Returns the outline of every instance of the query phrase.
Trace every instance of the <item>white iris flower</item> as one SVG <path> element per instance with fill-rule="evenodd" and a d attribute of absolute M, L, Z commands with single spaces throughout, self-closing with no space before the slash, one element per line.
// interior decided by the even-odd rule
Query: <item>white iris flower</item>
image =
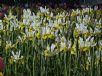
<path fill-rule="evenodd" d="M 11 52 L 12 54 L 11 58 L 15 59 L 13 60 L 16 61 L 23 58 L 24 57 L 20 55 L 21 53 L 20 49 L 19 52 L 18 50 L 15 54 L 14 51 Z"/>
<path fill-rule="evenodd" d="M 80 37 L 79 40 L 79 47 L 81 48 L 86 47 L 90 47 L 91 45 L 91 47 L 96 45 L 95 41 L 94 43 L 94 38 L 92 37 L 93 38 L 89 37 L 87 39 L 83 40 L 84 39 Z"/>
<path fill-rule="evenodd" d="M 49 9 L 46 8 L 46 5 L 45 8 L 41 7 L 40 8 L 41 13 L 48 13 Z"/>
<path fill-rule="evenodd" d="M 82 33 L 87 33 L 88 31 L 87 26 L 85 26 L 85 25 L 81 23 L 81 24 L 76 23 L 76 30 L 78 30 Z"/>
<path fill-rule="evenodd" d="M 4 29 L 3 28 L 3 24 L 1 19 L 0 21 L 0 30 Z"/>

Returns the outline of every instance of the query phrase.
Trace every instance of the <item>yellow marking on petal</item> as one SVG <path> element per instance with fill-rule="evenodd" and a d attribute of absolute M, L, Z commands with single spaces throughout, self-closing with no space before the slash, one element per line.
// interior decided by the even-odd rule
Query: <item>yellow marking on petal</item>
<path fill-rule="evenodd" d="M 2 72 L 0 72 L 0 76 L 4 76 Z"/>

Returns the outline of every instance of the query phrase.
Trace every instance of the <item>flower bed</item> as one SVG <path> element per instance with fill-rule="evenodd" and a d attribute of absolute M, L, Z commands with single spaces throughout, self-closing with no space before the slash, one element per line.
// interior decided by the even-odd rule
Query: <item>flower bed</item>
<path fill-rule="evenodd" d="M 4 72 L 5 76 L 12 76 L 10 75 L 17 76 L 87 76 L 100 76 L 102 72 L 101 68 L 102 68 L 101 64 L 102 64 L 102 36 L 102 11 L 100 11 L 95 8 L 96 9 L 89 8 L 85 8 L 81 10 L 77 9 L 76 10 L 72 10 L 68 12 L 64 10 L 62 11 L 56 10 L 58 11 L 52 11 L 47 8 L 40 7 L 37 11 L 38 12 L 33 12 L 29 9 L 25 9 L 23 10 L 23 14 L 19 15 L 14 15 L 11 13 L 15 11 L 11 11 L 10 10 L 9 15 L 5 15 L 4 19 L 0 20 L 0 51 L 3 55 L 6 67 L 5 66 Z M 17 18 L 20 16 L 20 19 Z"/>

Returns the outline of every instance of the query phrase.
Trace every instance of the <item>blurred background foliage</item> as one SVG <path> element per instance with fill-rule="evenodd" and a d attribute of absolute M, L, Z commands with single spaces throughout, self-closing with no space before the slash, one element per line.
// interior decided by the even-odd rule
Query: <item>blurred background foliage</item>
<path fill-rule="evenodd" d="M 37 3 L 41 2 L 42 3 L 73 3 L 81 1 L 79 0 L 0 0 L 2 3 L 12 4 L 10 3 L 14 4 L 19 3 L 33 3 L 31 2 Z"/>
<path fill-rule="evenodd" d="M 4 3 L 12 5 L 18 4 L 21 3 L 19 4 L 32 3 L 38 3 L 49 4 L 47 3 L 51 4 L 49 3 L 57 4 L 61 3 L 74 4 L 72 3 L 76 4 L 81 3 L 79 4 L 88 3 L 92 3 L 97 1 L 99 0 L 0 0 L 1 3 Z"/>
<path fill-rule="evenodd" d="M 79 5 L 80 4 L 87 4 L 85 5 L 90 4 L 91 5 L 102 4 L 102 0 L 0 0 L 0 4 L 4 4 L 15 5 L 23 4 L 30 3 L 30 4 L 35 3 L 50 4 L 54 4 L 52 5 L 59 4 L 64 4 L 65 3 L 74 5 L 75 4 Z"/>

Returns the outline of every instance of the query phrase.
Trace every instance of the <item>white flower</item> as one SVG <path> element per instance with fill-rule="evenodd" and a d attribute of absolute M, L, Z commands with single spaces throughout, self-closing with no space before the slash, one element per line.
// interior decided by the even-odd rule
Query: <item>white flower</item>
<path fill-rule="evenodd" d="M 58 32 L 56 30 L 55 35 L 55 40 L 56 42 L 60 42 L 60 37 L 58 36 Z"/>
<path fill-rule="evenodd" d="M 34 28 L 35 28 L 37 24 L 36 21 L 33 20 L 30 26 Z"/>
<path fill-rule="evenodd" d="M 61 39 L 61 43 L 60 44 L 61 48 L 65 48 L 66 46 L 66 38 L 63 36 Z"/>
<path fill-rule="evenodd" d="M 17 19 L 18 18 L 12 18 L 14 19 L 10 20 L 10 31 L 12 31 L 13 27 L 15 28 L 19 26 L 18 23 L 19 23 Z"/>
<path fill-rule="evenodd" d="M 102 22 L 101 18 L 98 22 L 98 24 L 102 24 L 101 20 Z"/>
<path fill-rule="evenodd" d="M 18 38 L 22 43 L 23 40 L 21 36 L 18 36 Z"/>
<path fill-rule="evenodd" d="M 57 45 L 53 44 L 51 46 L 51 52 L 53 52 L 56 46 Z"/>
<path fill-rule="evenodd" d="M 86 39 L 85 46 L 95 46 L 96 44 L 94 41 L 94 37 L 90 38 L 92 37 L 89 37 Z"/>
<path fill-rule="evenodd" d="M 50 16 L 53 17 L 53 12 L 52 13 L 51 11 Z"/>
<path fill-rule="evenodd" d="M 96 50 L 95 52 L 96 58 L 100 58 L 100 52 L 102 55 L 102 51 Z"/>
<path fill-rule="evenodd" d="M 89 54 L 88 58 L 88 62 L 86 63 L 90 63 L 92 58 L 91 57 Z"/>
<path fill-rule="evenodd" d="M 40 8 L 41 13 L 48 13 L 49 9 L 46 8 L 46 5 L 45 8 L 41 7 Z"/>
<path fill-rule="evenodd" d="M 84 34 L 84 32 L 88 32 L 87 28 L 88 27 L 83 24 L 80 24 L 80 32 L 81 30 Z"/>
<path fill-rule="evenodd" d="M 83 23 L 85 24 L 89 23 L 90 19 L 91 19 L 89 15 L 85 15 L 83 18 Z"/>
<path fill-rule="evenodd" d="M 48 26 L 53 27 L 54 24 L 52 20 L 49 20 Z"/>
<path fill-rule="evenodd" d="M 61 24 L 62 22 L 60 17 L 58 20 L 58 24 Z"/>
<path fill-rule="evenodd" d="M 30 15 L 31 15 L 31 10 L 29 9 L 27 9 L 27 14 Z"/>
<path fill-rule="evenodd" d="M 92 8 L 91 8 L 87 7 L 89 8 L 85 8 L 81 11 L 84 13 L 91 11 L 92 11 Z"/>
<path fill-rule="evenodd" d="M 0 30 L 4 29 L 3 28 L 3 24 L 1 19 L 0 21 Z"/>
<path fill-rule="evenodd" d="M 90 47 L 91 46 L 92 47 L 96 45 L 96 43 L 94 41 L 94 37 L 90 38 L 92 37 L 88 37 L 87 39 L 83 40 L 84 39 L 80 37 L 79 40 L 79 47 L 81 48 L 86 47 Z"/>
<path fill-rule="evenodd" d="M 87 26 L 85 26 L 85 25 L 81 23 L 81 24 L 76 23 L 76 28 L 74 29 L 81 31 L 79 32 L 84 33 L 88 32 Z"/>
<path fill-rule="evenodd" d="M 30 24 L 29 23 L 29 21 L 25 19 L 23 19 L 23 23 L 26 25 Z"/>
<path fill-rule="evenodd" d="M 28 29 L 26 29 L 25 32 L 26 32 L 26 36 L 29 37 L 34 35 L 35 31 L 28 31 Z"/>
<path fill-rule="evenodd" d="M 60 45 L 61 48 L 65 48 L 66 47 L 66 43 L 65 42 L 61 42 Z"/>
<path fill-rule="evenodd" d="M 94 31 L 94 33 L 101 33 L 101 30 L 97 28 L 95 28 Z"/>
<path fill-rule="evenodd" d="M 6 41 L 6 45 L 5 49 L 7 50 L 9 48 L 13 45 L 11 41 Z"/>
<path fill-rule="evenodd" d="M 76 14 L 80 14 L 80 10 L 79 9 L 75 10 L 72 9 L 72 13 Z"/>
<path fill-rule="evenodd" d="M 98 6 L 94 6 L 94 10 L 98 10 Z"/>
<path fill-rule="evenodd" d="M 47 48 L 48 51 L 54 52 L 56 45 L 55 44 L 51 44 L 51 46 L 48 45 Z"/>
<path fill-rule="evenodd" d="M 26 18 L 30 17 L 31 16 L 31 12 L 30 9 L 26 9 L 28 10 L 24 9 L 23 12 L 23 17 Z"/>
<path fill-rule="evenodd" d="M 46 28 L 44 27 L 42 27 L 42 35 L 46 34 Z"/>
<path fill-rule="evenodd" d="M 61 39 L 62 42 L 66 42 L 66 38 L 63 36 Z"/>
<path fill-rule="evenodd" d="M 81 11 L 78 9 L 76 11 L 77 14 L 80 14 Z"/>
<path fill-rule="evenodd" d="M 89 32 L 92 33 L 93 33 L 93 32 L 92 28 L 89 28 Z"/>
<path fill-rule="evenodd" d="M 27 25 L 31 22 L 29 21 L 32 21 L 32 17 L 30 9 L 26 9 L 28 10 L 24 9 L 23 12 L 23 22 L 26 26 Z"/>
<path fill-rule="evenodd" d="M 70 41 L 68 41 L 68 49 L 71 48 L 72 42 Z"/>
<path fill-rule="evenodd" d="M 83 38 L 80 37 L 79 40 L 79 47 L 81 48 L 85 46 L 85 41 L 84 43 Z"/>
<path fill-rule="evenodd" d="M 99 46 L 101 46 L 102 48 L 102 40 L 99 40 L 98 42 Z"/>
<path fill-rule="evenodd" d="M 23 56 L 20 56 L 21 51 L 19 50 L 18 52 L 14 53 L 14 51 L 11 52 L 12 54 L 11 58 L 15 59 L 13 60 L 16 61 L 23 58 Z"/>
<path fill-rule="evenodd" d="M 81 23 L 82 22 L 82 18 L 79 16 L 77 16 L 77 21 Z"/>
<path fill-rule="evenodd" d="M 52 31 L 50 31 L 51 29 L 50 28 L 46 28 L 46 34 L 48 34 Z"/>
<path fill-rule="evenodd" d="M 51 31 L 50 27 L 43 27 L 42 30 L 42 35 L 46 34 L 50 34 L 51 32 Z"/>
<path fill-rule="evenodd" d="M 12 15 L 12 10 L 11 12 L 10 10 L 9 15 L 6 15 L 5 13 L 5 18 L 9 20 L 16 19 L 16 16 Z"/>

